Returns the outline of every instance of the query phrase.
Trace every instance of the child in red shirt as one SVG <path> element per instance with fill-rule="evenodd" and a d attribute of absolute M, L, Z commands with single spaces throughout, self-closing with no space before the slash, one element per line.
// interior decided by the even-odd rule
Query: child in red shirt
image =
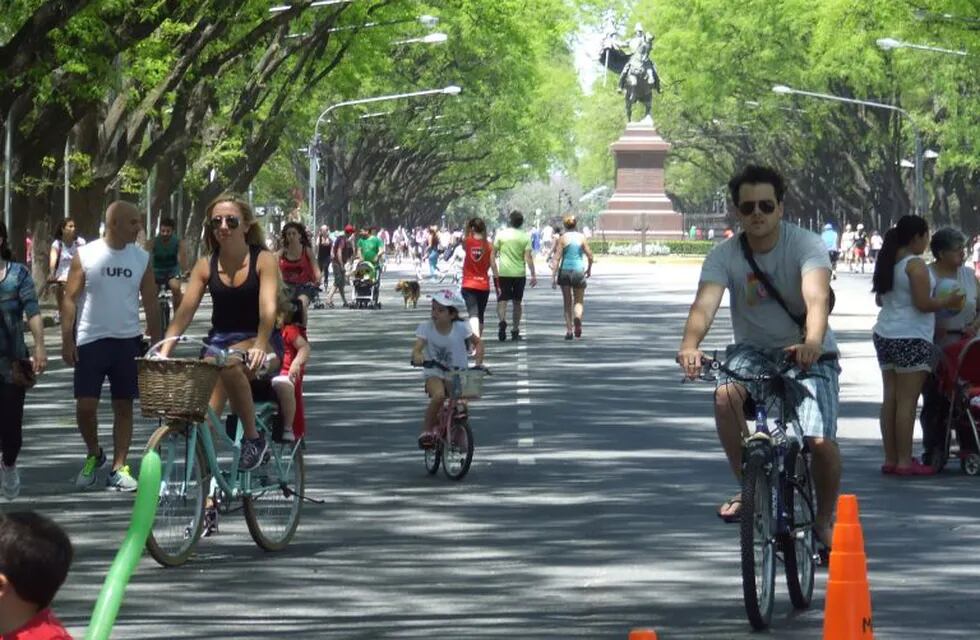
<path fill-rule="evenodd" d="M 33 512 L 13 512 L 5 514 L 0 513 L 0 640 L 73 640 L 48 607 L 67 576 L 73 555 L 71 542 L 63 530 L 47 518 Z"/>
<path fill-rule="evenodd" d="M 302 393 L 302 380 L 311 349 L 306 336 L 306 320 L 303 306 L 299 300 L 292 300 L 291 309 L 280 315 L 281 333 L 285 347 L 283 360 L 279 375 L 272 379 L 272 385 L 277 394 L 282 414 L 284 428 L 283 441 L 292 442 L 305 436 L 305 417 Z"/>

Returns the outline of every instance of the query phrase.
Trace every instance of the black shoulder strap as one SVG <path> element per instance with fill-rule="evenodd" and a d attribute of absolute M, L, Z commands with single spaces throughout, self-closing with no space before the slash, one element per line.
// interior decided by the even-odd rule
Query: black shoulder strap
<path fill-rule="evenodd" d="M 805 330 L 805 316 L 800 316 L 792 312 L 779 292 L 769 278 L 759 267 L 755 260 L 744 231 L 739 235 L 739 241 L 743 256 L 747 260 L 755 275 L 757 280 L 763 285 L 770 297 L 776 301 L 790 317 L 801 329 Z"/>

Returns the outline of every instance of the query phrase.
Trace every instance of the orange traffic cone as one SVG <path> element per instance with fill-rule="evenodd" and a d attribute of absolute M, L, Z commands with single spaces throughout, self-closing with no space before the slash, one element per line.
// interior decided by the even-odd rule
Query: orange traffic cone
<path fill-rule="evenodd" d="M 631 629 L 628 640 L 657 640 L 657 633 L 650 629 Z"/>
<path fill-rule="evenodd" d="M 873 640 L 873 620 L 862 529 L 859 521 L 857 496 L 853 495 L 840 495 L 837 507 L 837 521 L 834 527 L 827 588 L 823 636 L 824 640 Z"/>

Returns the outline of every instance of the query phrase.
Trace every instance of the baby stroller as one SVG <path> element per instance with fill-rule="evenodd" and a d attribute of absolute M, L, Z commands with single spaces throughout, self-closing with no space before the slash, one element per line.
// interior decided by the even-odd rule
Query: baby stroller
<path fill-rule="evenodd" d="M 960 461 L 961 468 L 966 474 L 974 476 L 980 473 L 980 434 L 977 429 L 980 418 L 980 337 L 972 337 L 943 348 L 943 362 L 937 375 L 937 380 L 942 402 L 941 410 L 930 411 L 928 419 L 923 420 L 923 439 L 926 451 L 923 456 L 923 462 L 932 465 L 938 472 L 943 469 L 951 454 L 951 446 L 954 435 L 957 442 L 956 454 Z"/>
<path fill-rule="evenodd" d="M 365 308 L 378 309 L 382 307 L 379 299 L 381 274 L 374 264 L 366 261 L 359 261 L 353 271 L 352 282 L 355 294 L 352 306 L 354 308 Z"/>

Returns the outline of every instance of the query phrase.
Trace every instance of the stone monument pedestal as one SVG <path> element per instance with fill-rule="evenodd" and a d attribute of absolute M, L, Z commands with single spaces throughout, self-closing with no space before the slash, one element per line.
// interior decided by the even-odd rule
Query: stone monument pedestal
<path fill-rule="evenodd" d="M 681 214 L 674 211 L 664 188 L 664 164 L 671 145 L 660 136 L 650 120 L 628 124 L 622 137 L 610 146 L 615 158 L 616 173 L 614 193 L 607 204 L 607 208 L 599 214 L 595 236 L 601 240 L 628 240 L 683 239 L 683 219 Z"/>

